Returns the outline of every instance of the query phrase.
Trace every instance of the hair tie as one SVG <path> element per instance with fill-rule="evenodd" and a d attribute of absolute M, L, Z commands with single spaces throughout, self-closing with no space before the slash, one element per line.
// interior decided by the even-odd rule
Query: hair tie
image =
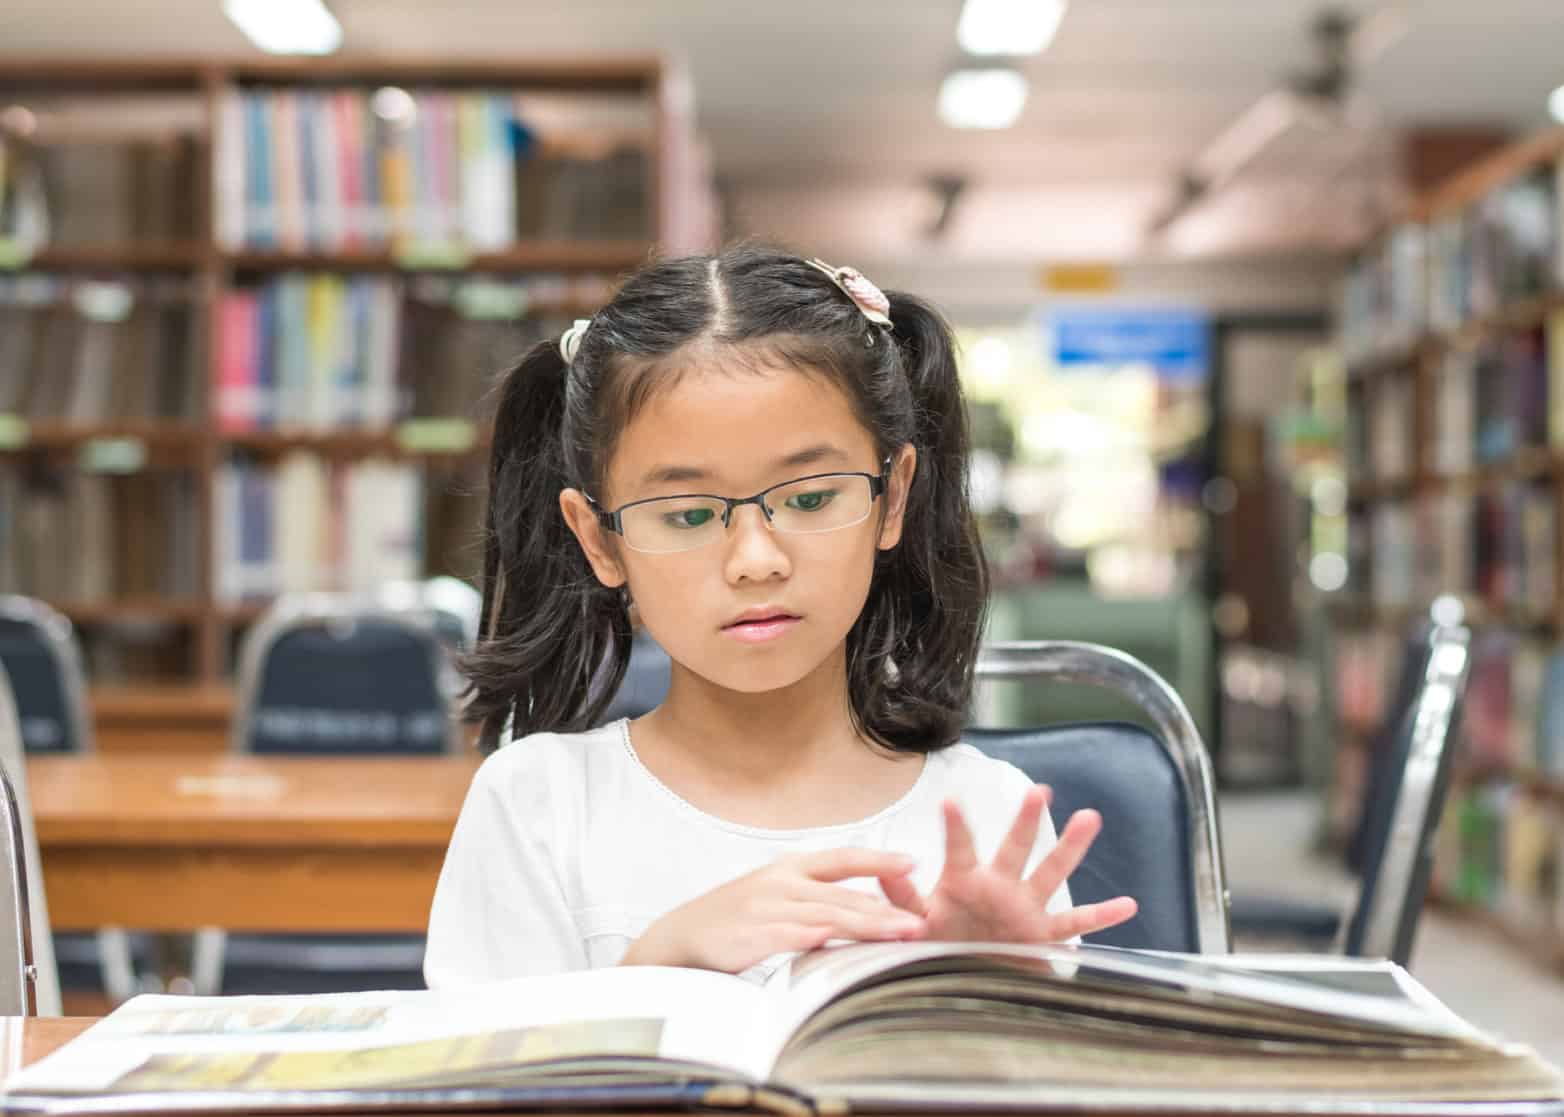
<path fill-rule="evenodd" d="M 571 327 L 562 335 L 559 346 L 562 357 L 567 365 L 572 364 L 586 330 L 591 325 L 592 319 L 577 319 Z"/>
<path fill-rule="evenodd" d="M 806 261 L 808 265 L 822 272 L 850 298 L 867 320 L 878 325 L 891 326 L 890 304 L 886 295 L 860 272 L 852 267 L 834 267 L 817 258 Z"/>

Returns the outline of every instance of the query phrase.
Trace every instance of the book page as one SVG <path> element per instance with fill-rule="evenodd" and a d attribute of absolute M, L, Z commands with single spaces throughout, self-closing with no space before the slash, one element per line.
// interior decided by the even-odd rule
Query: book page
<path fill-rule="evenodd" d="M 227 998 L 151 996 L 136 997 L 62 1049 L 6 1080 L 5 1094 L 158 1090 L 365 1088 L 472 1080 L 531 1065 L 543 1070 L 559 1060 L 604 1057 L 641 1061 L 664 1060 L 703 1064 L 726 1076 L 759 1079 L 765 1065 L 757 1061 L 766 998 L 762 990 L 737 978 L 709 972 L 658 967 L 622 967 L 436 991 Z"/>
<path fill-rule="evenodd" d="M 1025 959 L 1042 966 L 1058 980 L 1069 980 L 1079 969 L 1132 986 L 1141 984 L 1183 991 L 1193 997 L 1219 995 L 1291 1012 L 1318 1014 L 1352 1024 L 1414 1035 L 1480 1041 L 1486 1037 L 1446 1009 L 1394 964 L 1376 960 L 1332 958 L 1327 969 L 1294 962 L 1235 964 L 1229 956 L 1208 956 L 1090 946 L 920 942 L 860 944 L 816 951 L 799 957 L 773 975 L 765 988 L 775 1001 L 765 1043 L 772 1064 L 792 1035 L 818 1010 L 850 988 L 903 967 L 919 966 L 919 972 L 937 972 L 942 963 L 958 970 L 983 957 Z"/>

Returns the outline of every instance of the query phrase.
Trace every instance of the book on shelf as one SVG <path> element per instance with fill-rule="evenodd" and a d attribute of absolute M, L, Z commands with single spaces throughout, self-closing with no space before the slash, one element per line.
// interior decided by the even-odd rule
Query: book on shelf
<path fill-rule="evenodd" d="M 216 598 L 230 604 L 270 598 L 282 593 L 321 590 L 370 590 L 382 583 L 419 579 L 424 568 L 423 471 L 419 465 L 373 459 L 333 463 L 311 453 L 293 452 L 274 465 L 231 461 L 221 466 L 213 484 Z"/>
<path fill-rule="evenodd" d="M 1415 435 L 1414 378 L 1410 373 L 1398 372 L 1376 381 L 1370 396 L 1371 406 L 1368 430 L 1371 472 L 1379 480 L 1404 480 L 1414 474 L 1416 446 Z"/>
<path fill-rule="evenodd" d="M 319 273 L 285 275 L 256 286 L 231 290 L 221 297 L 214 390 L 218 428 L 228 434 L 277 429 L 321 432 L 348 429 L 382 430 L 407 418 L 478 418 L 497 376 L 513 364 L 529 346 L 564 329 L 566 317 L 547 308 L 562 304 L 571 293 L 607 295 L 599 283 L 543 275 L 516 280 L 460 279 L 444 277 L 386 278 Z"/>
<path fill-rule="evenodd" d="M 186 279 L 166 278 L 131 281 L 66 280 L 53 276 L 31 274 L 0 278 L 0 412 L 29 420 L 88 425 L 124 419 L 190 421 L 205 414 L 205 357 L 202 307 Z"/>
<path fill-rule="evenodd" d="M 197 169 L 204 155 L 199 137 L 192 131 L 157 128 L 153 111 L 142 135 L 129 132 L 84 136 L 70 129 L 69 112 L 40 107 L 31 136 L 0 130 L 0 237 L 36 251 L 46 246 L 101 248 L 151 242 L 188 242 L 201 238 L 201 207 L 196 195 Z"/>
<path fill-rule="evenodd" d="M 71 603 L 95 603 L 129 599 L 188 598 L 199 593 L 200 575 L 197 545 L 197 479 L 188 471 L 149 470 L 126 474 L 96 472 L 74 466 L 62 468 L 42 464 L 23 469 L 0 469 L 0 590 Z"/>
<path fill-rule="evenodd" d="M 1375 1113 L 1381 1106 L 1564 1099 L 1564 1077 L 1529 1049 L 1486 1035 L 1459 1019 L 1394 963 L 1347 958 L 1173 955 L 1098 947 L 883 943 L 836 948 L 794 958 L 762 985 L 708 971 L 624 966 L 438 991 L 249 998 L 137 997 L 63 1047 L 5 1081 L 3 1102 L 10 1113 L 274 1112 L 435 1108 L 660 1109 L 765 1109 L 789 1116 L 867 1111 L 1282 1111 L 1291 1106 L 1314 1113 Z"/>
<path fill-rule="evenodd" d="M 228 249 L 348 251 L 367 248 L 446 245 L 477 252 L 499 251 L 520 240 L 651 240 L 653 228 L 649 105 L 633 102 L 620 108 L 627 123 L 615 130 L 592 126 L 597 113 L 583 102 L 587 142 L 573 144 L 535 119 L 529 94 L 500 90 L 245 87 L 225 92 L 219 109 L 220 133 L 214 182 L 218 242 Z"/>
<path fill-rule="evenodd" d="M 1489 192 L 1473 206 L 1469 228 L 1471 239 L 1468 299 L 1471 311 L 1478 316 L 1493 314 L 1504 308 L 1545 293 L 1552 287 L 1559 242 L 1554 167 L 1538 167 Z"/>

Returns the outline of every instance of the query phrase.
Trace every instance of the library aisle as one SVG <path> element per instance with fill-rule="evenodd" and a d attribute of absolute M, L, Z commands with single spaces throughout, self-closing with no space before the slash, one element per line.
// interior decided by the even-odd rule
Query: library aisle
<path fill-rule="evenodd" d="M 1564 975 L 1513 948 L 1490 928 L 1475 926 L 1469 918 L 1435 907 L 1423 913 L 1409 970 L 1453 1010 L 1476 1025 L 1513 1040 L 1532 1044 L 1545 1058 L 1564 1063 Z M 1308 853 L 1318 824 L 1319 804 L 1311 794 L 1298 792 L 1256 792 L 1224 796 L 1220 808 L 1229 883 L 1233 893 L 1263 892 L 1302 900 L 1344 902 L 1351 898 L 1355 883 L 1339 865 Z M 1240 936 L 1234 949 L 1245 950 L 1247 942 Z"/>

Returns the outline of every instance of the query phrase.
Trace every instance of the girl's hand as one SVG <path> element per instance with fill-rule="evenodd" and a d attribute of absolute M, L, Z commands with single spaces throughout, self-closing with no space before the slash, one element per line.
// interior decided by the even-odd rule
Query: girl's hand
<path fill-rule="evenodd" d="M 1074 812 L 1056 844 L 1029 878 L 1022 875 L 1038 833 L 1041 815 L 1050 795 L 1045 786 L 1030 789 L 1012 826 L 990 865 L 984 866 L 977 859 L 972 837 L 958 806 L 948 799 L 943 805 L 947 849 L 942 874 L 929 897 L 923 899 L 905 875 L 881 880 L 884 893 L 897 907 L 926 919 L 925 937 L 932 940 L 1036 943 L 1057 942 L 1119 924 L 1134 916 L 1138 908 L 1135 899 L 1125 896 L 1052 914 L 1045 909 L 1051 896 L 1078 866 L 1101 828 L 1101 816 L 1093 809 Z"/>
<path fill-rule="evenodd" d="M 630 945 L 621 965 L 653 964 L 695 967 L 737 973 L 777 953 L 814 949 L 831 939 L 894 940 L 922 937 L 924 919 L 873 895 L 831 883 L 857 877 L 878 877 L 884 890 L 905 894 L 913 860 L 901 855 L 865 849 L 846 848 L 789 856 L 705 894 L 660 918 Z"/>

